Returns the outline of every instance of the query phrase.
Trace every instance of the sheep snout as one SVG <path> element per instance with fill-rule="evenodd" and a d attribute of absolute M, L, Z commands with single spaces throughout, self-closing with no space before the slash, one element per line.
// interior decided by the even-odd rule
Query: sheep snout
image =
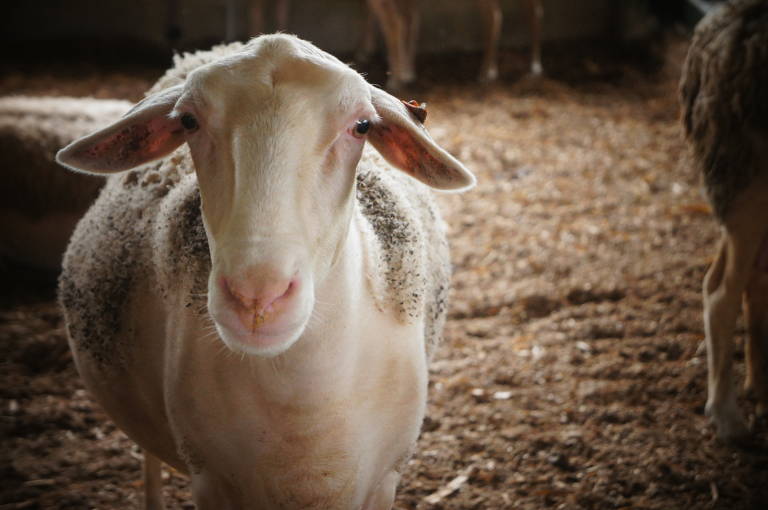
<path fill-rule="evenodd" d="M 224 275 L 216 277 L 216 285 L 210 292 L 209 311 L 224 342 L 232 349 L 250 354 L 270 356 L 283 352 L 301 335 L 312 311 L 313 299 L 311 284 L 297 273 L 290 277 L 283 276 L 280 272 L 264 268 L 252 268 L 236 276 Z"/>
<path fill-rule="evenodd" d="M 232 303 L 246 326 L 252 325 L 252 332 L 257 325 L 269 320 L 291 304 L 291 298 L 296 295 L 299 282 L 298 278 L 287 280 L 281 278 L 273 279 L 268 278 L 251 280 L 221 278 L 222 291 L 226 294 L 228 301 Z"/>

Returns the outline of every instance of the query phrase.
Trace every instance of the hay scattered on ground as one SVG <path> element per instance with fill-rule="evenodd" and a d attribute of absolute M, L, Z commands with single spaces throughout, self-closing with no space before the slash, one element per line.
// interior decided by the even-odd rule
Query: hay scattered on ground
<path fill-rule="evenodd" d="M 698 349 L 702 338 L 700 286 L 718 231 L 700 195 L 696 177 L 682 164 L 684 152 L 677 120 L 675 73 L 683 43 L 677 43 L 668 67 L 650 77 L 620 61 L 571 54 L 552 63 L 548 81 L 517 80 L 482 89 L 470 83 L 428 84 L 417 99 L 430 101 L 427 125 L 437 139 L 479 174 L 479 186 L 472 193 L 439 197 L 449 223 L 455 272 L 452 305 L 444 342 L 432 366 L 428 415 L 415 457 L 411 461 L 398 494 L 398 509 L 590 508 L 686 509 L 691 508 L 752 509 L 768 501 L 768 429 L 757 422 L 755 443 L 745 450 L 719 446 L 703 415 L 707 361 Z M 139 454 L 130 441 L 113 426 L 82 389 L 67 351 L 62 322 L 49 290 L 18 284 L 4 287 L 0 305 L 0 394 L 4 460 L 0 466 L 0 508 L 139 508 L 140 487 Z M 22 75 L 0 79 L 1 92 L 88 94 L 98 80 L 102 96 L 137 98 L 151 79 L 116 75 L 46 80 Z M 186 478 L 168 470 L 166 493 L 170 508 L 192 508 Z"/>

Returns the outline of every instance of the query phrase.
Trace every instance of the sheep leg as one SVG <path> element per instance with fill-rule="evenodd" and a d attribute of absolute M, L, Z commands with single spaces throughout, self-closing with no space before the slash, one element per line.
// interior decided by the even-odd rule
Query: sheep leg
<path fill-rule="evenodd" d="M 248 0 L 248 14 L 247 18 L 248 26 L 248 36 L 257 36 L 264 33 L 265 27 L 264 5 L 262 0 Z"/>
<path fill-rule="evenodd" d="M 368 498 L 363 506 L 363 510 L 390 510 L 394 504 L 396 489 L 400 476 L 396 471 L 390 471 L 383 479 L 372 495 Z"/>
<path fill-rule="evenodd" d="M 747 435 L 747 429 L 737 405 L 735 389 L 732 379 L 733 333 L 740 305 L 740 298 L 744 285 L 740 283 L 740 274 L 737 263 L 733 240 L 726 230 L 715 261 L 704 279 L 704 322 L 707 346 L 708 370 L 708 397 L 706 405 L 706 413 L 716 428 L 718 437 L 726 441 L 731 441 Z"/>
<path fill-rule="evenodd" d="M 363 23 L 361 38 L 355 56 L 355 61 L 359 63 L 367 63 L 376 49 L 376 43 L 377 29 L 376 18 L 372 9 L 366 5 L 365 9 L 366 13 L 364 24 Z"/>
<path fill-rule="evenodd" d="M 288 27 L 288 23 L 291 3 L 290 0 L 277 0 L 274 8 L 275 10 L 274 16 L 276 25 L 275 29 L 279 31 L 284 31 Z"/>
<path fill-rule="evenodd" d="M 502 13 L 499 0 L 478 0 L 478 6 L 480 10 L 483 21 L 484 49 L 483 60 L 479 78 L 480 82 L 491 82 L 496 80 L 498 76 L 498 48 L 501 31 L 502 21 Z"/>
<path fill-rule="evenodd" d="M 756 415 L 761 416 L 768 414 L 768 234 L 763 239 L 756 260 L 755 269 L 746 290 L 745 297 L 745 307 L 747 319 L 748 339 L 745 347 L 746 369 L 745 389 L 754 395 L 757 400 Z"/>
<path fill-rule="evenodd" d="M 531 74 L 535 76 L 539 76 L 543 73 L 543 69 L 541 61 L 541 39 L 543 12 L 543 8 L 541 0 L 526 0 L 530 26 L 531 36 Z"/>
<path fill-rule="evenodd" d="M 411 0 L 400 0 L 398 10 L 402 13 L 405 26 L 404 53 L 403 68 L 403 82 L 410 83 L 414 81 L 416 77 L 415 63 L 419 24 L 419 18 L 418 3 Z"/>
<path fill-rule="evenodd" d="M 180 18 L 181 20 L 180 0 L 167 0 L 166 9 L 166 39 L 170 48 L 175 48 L 181 38 L 182 32 Z"/>
<path fill-rule="evenodd" d="M 704 322 L 707 346 L 708 370 L 708 397 L 706 407 L 706 413 L 716 428 L 718 437 L 727 442 L 738 441 L 748 435 L 747 428 L 738 407 L 732 371 L 733 361 L 733 334 L 741 303 L 741 297 L 747 286 L 758 247 L 750 239 L 748 224 L 741 223 L 742 229 L 725 227 L 717 258 L 705 277 L 704 284 Z"/>
<path fill-rule="evenodd" d="M 404 59 L 406 59 L 406 25 L 405 18 L 399 9 L 396 0 L 368 0 L 369 7 L 375 14 L 380 23 L 387 51 L 387 58 L 390 75 L 387 81 L 387 89 L 396 90 L 400 88 L 410 80 L 405 71 Z"/>
<path fill-rule="evenodd" d="M 243 5 L 242 0 L 227 0 L 225 14 L 225 36 L 227 41 L 230 42 L 238 40 L 241 33 L 239 21 L 243 11 Z"/>
<path fill-rule="evenodd" d="M 731 434 L 730 430 L 736 431 L 740 434 L 746 431 L 743 421 L 736 406 L 734 390 L 731 381 L 731 363 L 732 351 L 731 338 L 733 326 L 728 327 L 730 322 L 735 322 L 737 310 L 733 311 L 733 298 L 729 299 L 725 292 L 724 275 L 727 257 L 727 238 L 724 233 L 719 246 L 717 256 L 705 276 L 703 286 L 704 322 L 707 350 L 708 372 L 708 397 L 705 409 L 707 415 L 715 425 L 718 435 L 722 437 Z"/>
<path fill-rule="evenodd" d="M 144 453 L 143 470 L 144 492 L 144 510 L 162 510 L 165 508 L 162 497 L 162 466 L 160 460 L 145 450 Z"/>

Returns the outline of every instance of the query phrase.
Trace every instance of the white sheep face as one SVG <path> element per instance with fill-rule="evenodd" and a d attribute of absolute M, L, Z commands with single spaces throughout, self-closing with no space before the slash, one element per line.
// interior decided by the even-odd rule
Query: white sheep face
<path fill-rule="evenodd" d="M 192 72 L 171 115 L 187 125 L 185 137 L 191 149 L 200 186 L 204 219 L 211 248 L 212 270 L 209 281 L 208 309 L 222 339 L 230 348 L 251 354 L 274 355 L 284 351 L 300 337 L 313 311 L 315 285 L 324 280 L 343 243 L 350 219 L 356 167 L 365 141 L 364 127 L 376 117 L 368 85 L 355 71 L 322 54 L 310 53 L 290 39 L 288 44 L 261 45 L 238 58 L 209 65 Z"/>
<path fill-rule="evenodd" d="M 367 84 L 359 74 L 311 44 L 291 36 L 275 35 L 254 39 L 239 52 L 192 71 L 184 83 L 143 100 L 120 121 L 61 150 L 57 161 L 78 171 L 109 173 L 128 169 L 166 155 L 185 142 L 190 146 L 201 193 L 203 216 L 209 242 L 212 265 L 209 281 L 208 310 L 222 339 L 232 350 L 269 357 L 284 352 L 301 336 L 312 314 L 315 288 L 323 282 L 346 241 L 354 204 L 355 172 L 366 138 L 395 166 L 434 188 L 461 190 L 474 185 L 474 178 L 462 165 L 434 143 L 419 122 L 400 101 Z"/>

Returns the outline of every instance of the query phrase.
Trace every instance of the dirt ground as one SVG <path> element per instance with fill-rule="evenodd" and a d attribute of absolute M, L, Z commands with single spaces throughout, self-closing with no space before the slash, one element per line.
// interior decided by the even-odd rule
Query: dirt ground
<path fill-rule="evenodd" d="M 502 83 L 482 89 L 469 80 L 476 62 L 472 55 L 425 64 L 426 83 L 414 97 L 429 101 L 428 126 L 434 137 L 478 174 L 479 186 L 469 194 L 440 196 L 450 228 L 454 270 L 452 303 L 444 341 L 432 362 L 428 413 L 416 452 L 398 490 L 397 509 L 768 509 L 768 426 L 752 417 L 753 405 L 746 397 L 742 402 L 755 430 L 753 443 L 739 449 L 718 444 L 703 414 L 707 362 L 699 346 L 702 340 L 700 283 L 711 258 L 718 230 L 700 194 L 697 179 L 686 166 L 679 128 L 675 86 L 686 41 L 676 38 L 668 47 L 664 65 L 653 66 L 592 46 L 554 49 L 544 55 L 549 78 L 537 81 L 521 77 L 525 59 L 515 51 L 503 54 Z M 68 352 L 62 321 L 49 283 L 5 268 L 0 289 L 0 456 L 0 509 L 139 508 L 141 453 L 109 420 L 83 389 Z M 0 93 L 61 94 L 138 99 L 160 70 L 81 71 L 54 67 L 6 71 L 0 78 Z M 165 494 L 169 509 L 193 508 L 185 476 L 167 469 Z M 743 379 L 743 351 L 737 353 L 739 381 Z"/>

